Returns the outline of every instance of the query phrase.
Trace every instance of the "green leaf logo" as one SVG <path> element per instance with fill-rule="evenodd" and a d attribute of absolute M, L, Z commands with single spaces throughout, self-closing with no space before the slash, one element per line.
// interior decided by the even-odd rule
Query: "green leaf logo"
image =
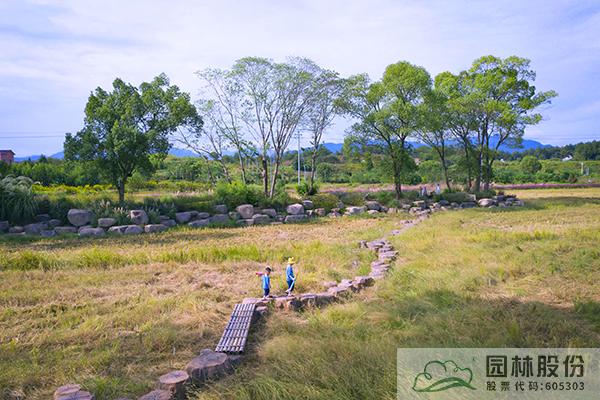
<path fill-rule="evenodd" d="M 449 360 L 444 362 L 438 361 L 431 361 L 425 365 L 423 372 L 418 374 L 415 378 L 412 389 L 417 392 L 437 392 L 446 390 L 455 387 L 464 387 L 473 390 L 477 389 L 470 385 L 473 377 L 471 369 L 458 367 L 454 361 Z"/>

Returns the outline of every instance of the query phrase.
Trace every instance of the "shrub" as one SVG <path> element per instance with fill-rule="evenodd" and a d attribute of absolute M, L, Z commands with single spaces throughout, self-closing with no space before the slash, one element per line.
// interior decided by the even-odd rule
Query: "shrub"
<path fill-rule="evenodd" d="M 321 193 L 308 197 L 314 204 L 314 208 L 324 208 L 328 213 L 332 209 L 337 207 L 337 205 L 340 200 L 337 196 L 329 193 Z"/>
<path fill-rule="evenodd" d="M 226 204 L 229 208 L 233 208 L 241 204 L 251 204 L 256 205 L 265 200 L 264 194 L 258 185 L 245 185 L 239 182 L 235 182 L 231 183 L 219 183 L 216 188 L 215 195 L 215 202 Z"/>
<path fill-rule="evenodd" d="M 315 182 L 311 188 L 308 182 L 301 182 L 300 184 L 296 186 L 296 189 L 297 193 L 301 196 L 307 196 L 316 195 L 318 192 L 319 188 L 317 184 Z"/>
<path fill-rule="evenodd" d="M 358 192 L 345 192 L 340 195 L 340 199 L 345 205 L 358 206 L 363 206 L 365 201 L 365 197 L 364 193 Z"/>
<path fill-rule="evenodd" d="M 10 175 L 0 180 L 0 220 L 7 220 L 14 223 L 22 223 L 31 221 L 38 211 L 38 204 L 36 201 L 35 196 L 32 190 L 33 181 L 29 178 L 21 176 L 15 177 Z"/>

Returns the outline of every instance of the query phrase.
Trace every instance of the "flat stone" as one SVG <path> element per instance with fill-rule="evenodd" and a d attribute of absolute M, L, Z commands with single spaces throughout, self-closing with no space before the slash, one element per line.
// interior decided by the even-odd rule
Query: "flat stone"
<path fill-rule="evenodd" d="M 110 233 L 119 234 L 124 234 L 128 226 L 129 225 L 121 225 L 119 226 L 113 226 L 108 229 L 109 234 Z"/>
<path fill-rule="evenodd" d="M 81 386 L 77 384 L 69 384 L 60 387 L 54 392 L 53 399 L 56 400 L 93 400 L 94 396 L 90 393 L 86 391 L 81 390 Z"/>
<path fill-rule="evenodd" d="M 114 218 L 99 218 L 98 221 L 98 226 L 104 228 L 108 228 L 115 225 L 117 222 L 118 221 Z"/>
<path fill-rule="evenodd" d="M 14 226 L 8 228 L 8 233 L 11 234 L 24 234 L 24 228 L 21 226 Z"/>
<path fill-rule="evenodd" d="M 284 220 L 285 223 L 293 223 L 302 221 L 307 219 L 308 218 L 306 214 L 293 214 L 291 215 L 287 215 Z"/>
<path fill-rule="evenodd" d="M 60 235 L 65 234 L 73 234 L 77 233 L 77 228 L 72 226 L 58 226 L 54 228 L 55 233 Z"/>
<path fill-rule="evenodd" d="M 213 224 L 219 225 L 226 224 L 230 222 L 230 218 L 228 214 L 226 213 L 222 213 L 220 214 L 216 214 L 210 217 L 210 223 Z"/>
<path fill-rule="evenodd" d="M 216 214 L 227 214 L 228 212 L 228 208 L 227 206 L 223 204 L 218 204 L 220 205 L 215 205 L 213 208 Z"/>
<path fill-rule="evenodd" d="M 144 225 L 148 223 L 149 219 L 147 213 L 143 210 L 139 209 L 141 210 L 131 210 L 129 213 L 129 217 L 133 224 L 138 225 Z"/>
<path fill-rule="evenodd" d="M 336 218 L 341 217 L 341 214 L 338 212 L 333 212 L 333 211 L 328 214 L 327 213 L 327 217 L 332 218 Z"/>
<path fill-rule="evenodd" d="M 484 198 L 479 200 L 478 201 L 478 205 L 481 207 L 490 207 L 496 203 L 495 200 L 494 200 L 490 198 Z"/>
<path fill-rule="evenodd" d="M 189 374 L 185 371 L 181 370 L 175 370 L 161 376 L 158 380 L 158 389 L 166 390 L 172 393 L 176 399 L 184 399 L 186 396 L 186 386 L 190 380 Z"/>
<path fill-rule="evenodd" d="M 357 215 L 362 213 L 365 211 L 365 207 L 349 206 L 345 208 L 345 215 Z"/>
<path fill-rule="evenodd" d="M 316 295 L 311 293 L 300 294 L 300 301 L 301 305 L 303 308 L 312 307 L 316 307 Z"/>
<path fill-rule="evenodd" d="M 141 234 L 144 232 L 143 228 L 137 225 L 127 225 L 125 229 L 123 233 L 123 234 L 128 235 L 136 235 Z"/>
<path fill-rule="evenodd" d="M 185 212 L 179 212 L 175 214 L 175 220 L 179 223 L 181 224 L 186 223 L 190 221 L 192 217 L 192 213 L 187 211 Z"/>
<path fill-rule="evenodd" d="M 339 297 L 341 298 L 349 296 L 351 290 L 347 287 L 343 287 L 337 286 L 335 287 L 329 288 L 327 291 L 328 294 L 330 294 L 335 297 Z"/>
<path fill-rule="evenodd" d="M 99 228 L 87 227 L 86 228 L 80 229 L 79 232 L 79 236 L 84 237 L 94 236 L 97 237 L 104 236 L 105 232 L 103 228 Z"/>
<path fill-rule="evenodd" d="M 149 233 L 155 233 L 162 232 L 168 229 L 167 226 L 166 226 L 162 224 L 149 224 L 144 226 L 144 232 Z"/>
<path fill-rule="evenodd" d="M 376 201 L 366 201 L 365 203 L 365 207 L 370 211 L 378 211 L 378 212 L 382 210 L 382 207 L 380 203 Z"/>
<path fill-rule="evenodd" d="M 54 228 L 58 226 L 62 223 L 62 221 L 58 219 L 49 219 L 51 220 L 47 221 L 47 225 L 51 228 Z"/>
<path fill-rule="evenodd" d="M 167 390 L 157 389 L 142 396 L 137 399 L 140 400 L 171 400 L 172 398 L 172 394 L 171 392 Z"/>
<path fill-rule="evenodd" d="M 210 219 L 206 218 L 207 219 L 199 219 L 188 223 L 188 226 L 193 227 L 197 227 L 195 228 L 201 227 L 205 227 L 209 225 L 210 223 Z"/>
<path fill-rule="evenodd" d="M 177 225 L 177 223 L 175 220 L 171 219 L 164 219 L 166 220 L 161 219 L 161 224 L 167 227 L 173 227 Z"/>
<path fill-rule="evenodd" d="M 375 215 L 379 214 L 379 211 L 375 210 L 369 210 L 368 209 L 367 214 L 371 215 Z"/>
<path fill-rule="evenodd" d="M 306 210 L 310 210 L 314 208 L 314 204 L 313 201 L 309 200 L 304 200 L 302 201 L 302 205 Z"/>
<path fill-rule="evenodd" d="M 276 218 L 277 216 L 277 212 L 275 209 L 271 208 L 266 208 L 268 209 L 262 209 L 260 213 L 268 216 L 272 218 Z"/>
<path fill-rule="evenodd" d="M 272 221 L 271 220 L 269 216 L 264 214 L 256 214 L 252 216 L 253 224 L 257 225 L 268 224 Z"/>
<path fill-rule="evenodd" d="M 255 212 L 254 211 L 254 206 L 250 204 L 242 204 L 244 205 L 240 205 L 236 208 L 237 214 L 238 212 L 242 219 L 251 219 Z"/>
<path fill-rule="evenodd" d="M 28 224 L 23 227 L 25 233 L 29 235 L 40 235 L 41 231 L 47 229 L 47 224 L 43 223 L 35 223 L 31 224 Z"/>
<path fill-rule="evenodd" d="M 210 218 L 210 214 L 207 212 L 201 212 L 195 211 L 193 217 L 195 219 L 199 219 L 199 220 L 203 219 L 207 219 Z"/>
<path fill-rule="evenodd" d="M 297 215 L 304 214 L 304 207 L 302 204 L 296 203 L 287 206 L 286 211 L 288 215 Z"/>
<path fill-rule="evenodd" d="M 335 301 L 335 297 L 333 294 L 326 292 L 321 292 L 323 293 L 319 293 L 315 294 L 315 298 L 316 306 L 318 307 L 322 307 L 327 305 Z"/>
<path fill-rule="evenodd" d="M 213 380 L 230 372 L 231 368 L 227 354 L 219 352 L 216 352 L 210 349 L 203 349 L 198 356 L 191 360 L 186 367 L 186 371 L 195 383 L 202 383 Z"/>

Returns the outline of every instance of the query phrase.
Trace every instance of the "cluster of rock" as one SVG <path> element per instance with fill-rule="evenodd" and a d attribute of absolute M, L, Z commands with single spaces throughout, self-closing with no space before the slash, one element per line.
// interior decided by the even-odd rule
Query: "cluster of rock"
<path fill-rule="evenodd" d="M 305 293 L 297 295 L 279 296 L 268 298 L 247 298 L 243 300 L 243 304 L 251 303 L 256 305 L 253 317 L 254 322 L 259 320 L 267 314 L 270 306 L 276 309 L 283 309 L 293 311 L 314 307 L 322 307 L 339 300 L 348 298 L 352 294 L 372 285 L 375 281 L 384 278 L 385 274 L 390 268 L 398 253 L 386 238 L 368 242 L 364 241 L 359 242 L 359 247 L 374 250 L 379 258 L 371 263 L 371 272 L 366 276 L 357 276 L 352 279 L 344 279 L 339 282 L 323 282 L 324 291 L 319 293 Z M 234 372 L 235 368 L 241 361 L 241 356 L 218 352 L 208 349 L 202 349 L 198 355 L 188 363 L 185 369 L 172 371 L 159 377 L 156 388 L 150 392 L 138 398 L 138 400 L 182 400 L 187 399 L 187 392 L 190 387 L 204 384 L 221 378 Z M 93 400 L 93 396 L 88 392 L 82 391 L 79 385 L 70 384 L 57 389 L 54 396 L 54 400 Z M 421 221 L 428 216 L 424 215 L 416 220 L 403 221 L 403 229 L 391 232 L 395 235 Z M 72 393 L 72 397 L 62 396 L 66 392 Z M 297 213 L 288 215 L 305 215 Z M 128 400 L 122 397 L 118 400 Z"/>

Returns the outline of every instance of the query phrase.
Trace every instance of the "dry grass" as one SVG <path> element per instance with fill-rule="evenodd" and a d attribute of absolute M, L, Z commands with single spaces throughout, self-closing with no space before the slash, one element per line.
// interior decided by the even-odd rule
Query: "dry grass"
<path fill-rule="evenodd" d="M 97 399 L 113 399 L 121 395 L 137 395 L 150 388 L 157 377 L 172 368 L 181 368 L 203 347 L 215 347 L 233 305 L 244 297 L 261 295 L 259 280 L 253 273 L 268 264 L 275 266 L 273 281 L 275 292 L 284 290 L 283 262 L 288 255 L 298 258 L 301 277 L 297 288 L 302 291 L 321 290 L 320 282 L 367 272 L 371 253 L 358 249 L 357 240 L 373 239 L 395 227 L 393 219 L 328 219 L 310 224 L 255 227 L 239 229 L 176 229 L 162 234 L 96 239 L 64 238 L 0 241 L 0 389 L 0 398 L 17 399 L 46 399 L 56 386 L 76 380 L 97 393 Z"/>

